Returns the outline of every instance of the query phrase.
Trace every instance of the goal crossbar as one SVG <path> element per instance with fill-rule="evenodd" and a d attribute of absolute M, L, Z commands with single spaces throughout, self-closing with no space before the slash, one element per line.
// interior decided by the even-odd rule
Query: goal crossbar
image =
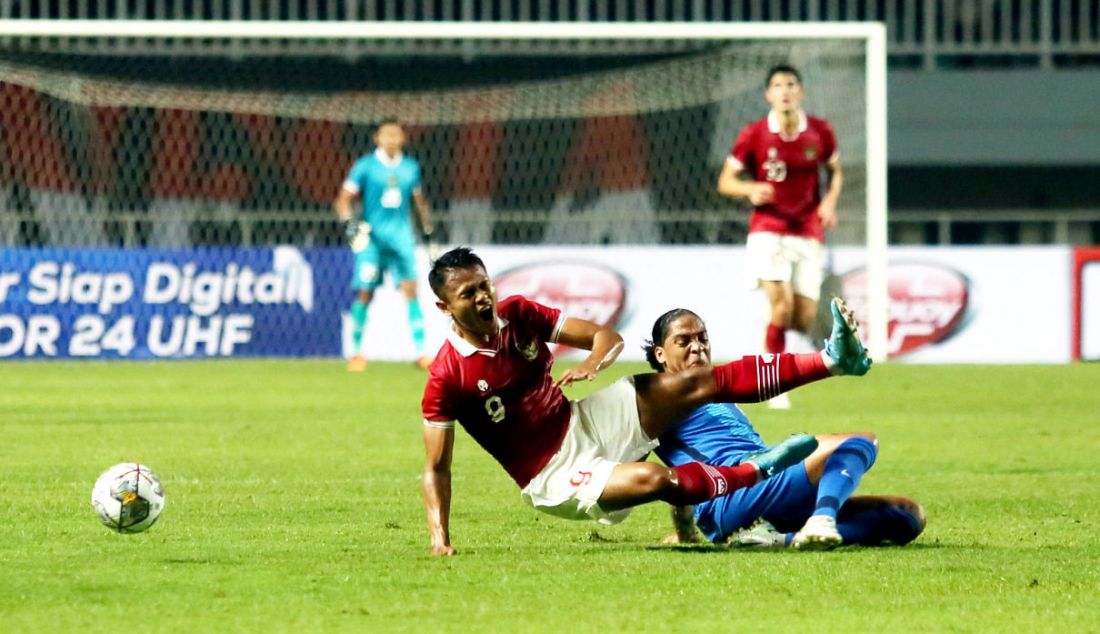
<path fill-rule="evenodd" d="M 647 23 L 513 22 L 467 22 L 445 21 L 422 22 L 250 21 L 154 20 L 40 20 L 0 19 L 0 36 L 39 37 L 96 37 L 278 39 L 542 39 L 650 39 L 673 40 L 864 38 L 870 41 L 876 37 L 886 37 L 884 24 L 876 22 L 810 23 L 803 22 L 741 23 L 706 23 L 684 22 Z"/>

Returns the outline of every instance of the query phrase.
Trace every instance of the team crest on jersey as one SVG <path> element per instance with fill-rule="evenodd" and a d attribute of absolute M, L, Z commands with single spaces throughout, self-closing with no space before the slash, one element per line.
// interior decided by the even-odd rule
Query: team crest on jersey
<path fill-rule="evenodd" d="M 804 149 L 804 155 L 807 160 L 815 160 L 817 156 L 817 147 L 809 146 Z"/>
<path fill-rule="evenodd" d="M 539 350 L 537 341 L 532 341 L 527 344 L 522 344 L 517 340 L 516 345 L 517 351 L 528 361 L 533 361 L 538 356 Z"/>
<path fill-rule="evenodd" d="M 773 147 L 767 149 L 767 159 L 762 165 L 765 171 L 765 177 L 767 181 L 774 182 L 781 182 L 785 180 L 787 175 L 787 167 L 786 163 L 778 158 L 778 149 Z"/>
<path fill-rule="evenodd" d="M 479 391 L 484 392 L 489 391 L 489 386 L 486 380 L 480 379 L 477 383 L 477 387 Z"/>
<path fill-rule="evenodd" d="M 383 207 L 390 209 L 400 207 L 403 200 L 401 192 L 398 186 L 397 176 L 391 174 L 388 178 L 387 186 L 382 195 L 380 202 Z"/>

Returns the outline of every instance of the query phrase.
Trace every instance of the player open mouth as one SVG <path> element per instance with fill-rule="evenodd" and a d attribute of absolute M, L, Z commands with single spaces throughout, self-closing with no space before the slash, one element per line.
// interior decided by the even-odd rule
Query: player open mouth
<path fill-rule="evenodd" d="M 482 308 L 478 308 L 477 313 L 480 319 L 484 321 L 493 321 L 493 308 L 491 304 Z"/>

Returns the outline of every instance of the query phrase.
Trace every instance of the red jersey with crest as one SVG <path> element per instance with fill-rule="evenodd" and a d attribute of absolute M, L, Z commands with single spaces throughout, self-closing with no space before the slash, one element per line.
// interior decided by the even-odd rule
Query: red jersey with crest
<path fill-rule="evenodd" d="M 797 132 L 793 135 L 781 133 L 778 117 L 773 112 L 766 117 L 746 126 L 738 136 L 727 160 L 747 173 L 756 181 L 772 183 L 775 193 L 774 202 L 755 208 L 750 217 L 749 232 L 767 232 L 813 238 L 823 241 L 824 236 L 817 210 L 821 197 L 821 167 L 837 157 L 837 146 L 834 133 L 829 123 L 824 120 L 800 113 Z"/>
<path fill-rule="evenodd" d="M 521 488 L 538 474 L 560 447 L 570 420 L 571 406 L 561 389 L 555 386 L 550 374 L 553 358 L 547 344 L 555 342 L 565 319 L 561 312 L 518 296 L 512 296 L 497 304 L 501 330 L 487 349 L 477 348 L 452 331 L 431 366 L 422 401 L 423 418 L 428 422 L 458 421 L 475 440 L 500 463 Z"/>

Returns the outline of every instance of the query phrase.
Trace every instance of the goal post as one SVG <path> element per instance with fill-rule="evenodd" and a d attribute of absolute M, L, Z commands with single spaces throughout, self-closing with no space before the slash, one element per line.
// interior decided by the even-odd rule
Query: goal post
<path fill-rule="evenodd" d="M 343 135 L 368 146 L 370 126 L 387 112 L 417 127 L 416 141 L 438 154 L 432 164 L 449 176 L 444 219 L 483 212 L 468 200 L 488 197 L 496 208 L 497 227 L 481 235 L 493 241 L 574 244 L 601 230 L 612 243 L 716 243 L 735 207 L 712 196 L 717 164 L 739 127 L 763 114 L 762 73 L 775 60 L 809 64 L 807 111 L 849 121 L 838 130 L 842 161 L 854 154 L 860 164 L 840 201 L 863 211 L 864 219 L 847 236 L 866 250 L 866 295 L 861 304 L 870 351 L 877 360 L 887 358 L 886 33 L 882 23 L 590 23 L 318 22 L 83 20 L 0 20 L 0 81 L 9 104 L 29 92 L 43 106 L 7 108 L 7 124 L 26 114 L 26 137 L 7 132 L 0 205 L 107 216 L 99 225 L 119 224 L 106 241 L 188 245 L 200 225 L 214 243 L 324 241 L 321 230 L 284 227 L 330 219 L 327 200 L 347 165 L 310 166 L 311 155 L 292 146 L 296 134 L 315 142 Z M 316 65 L 363 58 L 380 59 L 397 78 L 433 55 L 452 60 L 439 71 L 440 88 L 382 82 L 363 87 L 309 77 Z M 86 58 L 71 66 L 75 53 L 87 57 L 149 59 L 174 55 L 209 61 L 112 74 Z M 149 166 L 138 155 L 161 152 L 193 128 L 223 145 L 199 149 Z M 492 57 L 504 59 L 560 59 L 553 76 L 526 76 Z M 498 165 L 512 181 L 502 189 L 475 167 L 464 173 L 446 160 L 459 152 L 466 165 L 481 160 Z M 249 56 L 307 61 L 269 63 L 260 79 L 228 77 Z M 284 170 L 295 172 L 294 186 L 249 186 L 248 174 Z M 686 151 L 708 155 L 702 162 L 660 154 L 695 135 L 707 140 L 689 143 Z M 161 226 L 146 228 L 154 206 L 183 227 L 174 233 Z M 461 83 L 468 66 L 490 62 L 471 85 Z M 74 169 L 51 163 L 49 157 L 81 154 Z M 651 226 L 623 213 L 651 206 Z M 0 241 L 18 242 L 17 230 L 0 222 Z M 185 75 L 191 66 L 206 68 L 207 75 L 191 83 Z M 34 231 L 48 233 L 49 213 L 43 212 Z M 518 201 L 509 189 L 543 192 Z M 178 163 L 211 164 L 197 175 Z M 617 191 L 613 196 L 591 194 L 602 183 Z M 610 121 L 610 127 L 588 130 L 586 120 Z M 557 144 L 541 158 L 540 150 L 568 135 L 574 142 Z M 239 146 L 249 146 L 246 153 L 221 161 Z M 178 182 L 163 180 L 170 169 L 180 172 Z M 547 170 L 556 170 L 555 183 L 545 183 Z M 832 45 L 852 42 L 858 53 Z M 593 186 L 592 160 L 600 171 Z M 833 75 L 854 80 L 830 82 Z"/>

